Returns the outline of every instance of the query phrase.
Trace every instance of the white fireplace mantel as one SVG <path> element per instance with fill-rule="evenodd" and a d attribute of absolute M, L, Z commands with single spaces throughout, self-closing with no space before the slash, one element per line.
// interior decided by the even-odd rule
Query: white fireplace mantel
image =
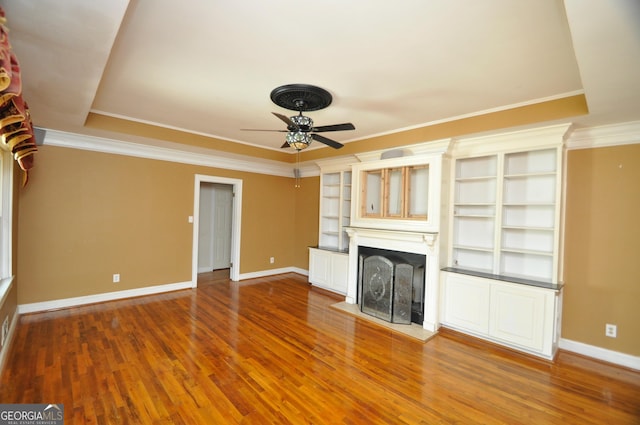
<path fill-rule="evenodd" d="M 439 254 L 438 233 L 434 233 L 387 230 L 357 227 L 347 227 L 345 229 L 349 236 L 349 274 L 347 287 L 346 302 L 352 304 L 358 304 L 358 247 L 363 246 L 394 251 L 399 251 L 425 255 L 425 284 L 424 317 L 423 328 L 433 333 L 438 329 L 439 269 Z"/>

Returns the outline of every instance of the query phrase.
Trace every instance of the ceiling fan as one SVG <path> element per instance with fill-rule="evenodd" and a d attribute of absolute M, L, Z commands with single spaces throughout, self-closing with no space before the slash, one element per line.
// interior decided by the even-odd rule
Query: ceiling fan
<path fill-rule="evenodd" d="M 343 148 L 343 144 L 317 133 L 337 131 L 355 130 L 355 126 L 350 123 L 339 124 L 315 127 L 313 121 L 310 117 L 303 115 L 303 112 L 319 110 L 328 107 L 332 100 L 331 94 L 322 88 L 306 84 L 291 84 L 278 87 L 271 92 L 271 100 L 276 104 L 287 109 L 298 111 L 298 115 L 289 117 L 275 112 L 271 113 L 287 125 L 287 130 L 266 130 L 242 129 L 246 131 L 273 131 L 286 133 L 285 143 L 280 147 L 285 148 L 292 147 L 298 151 L 307 148 L 310 144 L 314 140 L 336 149 Z"/>

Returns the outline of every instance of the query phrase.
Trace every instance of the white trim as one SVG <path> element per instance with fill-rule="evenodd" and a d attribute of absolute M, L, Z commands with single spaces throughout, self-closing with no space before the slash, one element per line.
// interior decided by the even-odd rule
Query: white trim
<path fill-rule="evenodd" d="M 10 348 L 12 346 L 19 315 L 18 315 L 17 308 L 12 318 L 8 333 L 6 337 L 5 344 L 1 347 L 0 352 L 0 375 L 2 375 L 4 371 L 5 364 L 7 359 Z"/>
<path fill-rule="evenodd" d="M 138 119 L 127 115 L 117 114 L 106 111 L 91 108 L 90 112 L 100 115 L 143 124 L 184 133 L 222 140 L 253 147 L 280 152 L 280 148 L 273 148 L 266 146 L 251 143 L 236 139 L 233 139 L 210 133 L 197 131 L 181 127 L 169 125 L 154 121 L 148 120 Z"/>
<path fill-rule="evenodd" d="M 640 357 L 626 354 L 598 347 L 579 342 L 561 338 L 559 342 L 559 348 L 593 358 L 636 370 L 640 370 Z"/>
<path fill-rule="evenodd" d="M 47 129 L 43 145 L 78 149 L 157 160 L 241 171 L 287 177 L 293 177 L 294 164 L 239 155 L 208 149 L 200 149 L 183 146 L 183 149 L 153 146 L 130 142 L 64 132 Z M 195 151 L 188 151 L 184 148 L 190 149 Z"/>
<path fill-rule="evenodd" d="M 0 204 L 0 245 L 0 253 L 3 253 L 0 257 L 0 278 L 4 278 L 12 276 L 13 272 L 12 267 L 12 257 L 13 251 L 12 247 L 13 215 L 13 165 L 14 161 L 10 152 L 1 151 L 2 157 L 0 161 L 1 172 L 0 181 L 2 185 Z"/>
<path fill-rule="evenodd" d="M 202 183 L 215 183 L 233 185 L 232 220 L 231 248 L 230 257 L 231 263 L 230 278 L 233 282 L 239 280 L 240 260 L 241 223 L 242 211 L 242 188 L 243 180 L 237 179 L 195 174 L 194 193 L 192 251 L 192 287 L 197 288 L 198 263 L 199 237 L 199 216 L 200 192 Z"/>
<path fill-rule="evenodd" d="M 12 285 L 15 276 L 11 276 L 6 278 L 0 279 L 0 307 L 3 305 L 9 292 L 10 292 Z"/>
<path fill-rule="evenodd" d="M 461 157 L 487 155 L 499 153 L 506 153 L 524 150 L 542 149 L 561 146 L 571 131 L 571 123 L 556 124 L 558 125 L 543 126 L 508 132 L 497 132 L 475 137 L 460 137 L 454 140 L 451 150 L 451 154 L 456 158 Z"/>
<path fill-rule="evenodd" d="M 574 130 L 566 142 L 567 149 L 586 149 L 615 146 L 640 143 L 640 121 L 621 123 L 596 127 L 584 128 Z"/>
<path fill-rule="evenodd" d="M 239 280 L 243 280 L 264 277 L 270 276 L 287 273 L 295 273 L 300 274 L 304 276 L 308 276 L 308 270 L 301 269 L 296 267 L 284 267 L 286 268 L 273 269 L 255 272 L 241 274 Z"/>
<path fill-rule="evenodd" d="M 191 289 L 192 285 L 190 281 L 168 284 L 158 285 L 132 289 L 71 298 L 26 304 L 19 304 L 17 310 L 19 314 L 23 314 L 53 310 L 116 300 L 156 294 L 186 289 Z"/>

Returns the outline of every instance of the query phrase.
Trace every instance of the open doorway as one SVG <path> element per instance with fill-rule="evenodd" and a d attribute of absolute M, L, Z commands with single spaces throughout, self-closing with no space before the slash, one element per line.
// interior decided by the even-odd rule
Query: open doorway
<path fill-rule="evenodd" d="M 192 287 L 196 287 L 199 272 L 223 268 L 229 268 L 229 277 L 235 281 L 239 280 L 239 264 L 241 215 L 242 181 L 237 179 L 200 175 L 195 175 L 194 202 L 193 252 L 192 265 Z"/>

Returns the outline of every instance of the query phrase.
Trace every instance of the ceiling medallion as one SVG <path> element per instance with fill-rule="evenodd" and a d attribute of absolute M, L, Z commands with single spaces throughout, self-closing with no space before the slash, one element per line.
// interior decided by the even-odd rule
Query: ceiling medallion
<path fill-rule="evenodd" d="M 283 108 L 300 112 L 315 111 L 328 107 L 332 101 L 332 97 L 329 92 L 319 87 L 307 84 L 289 84 L 275 88 L 270 95 L 271 100 L 277 105 Z"/>

